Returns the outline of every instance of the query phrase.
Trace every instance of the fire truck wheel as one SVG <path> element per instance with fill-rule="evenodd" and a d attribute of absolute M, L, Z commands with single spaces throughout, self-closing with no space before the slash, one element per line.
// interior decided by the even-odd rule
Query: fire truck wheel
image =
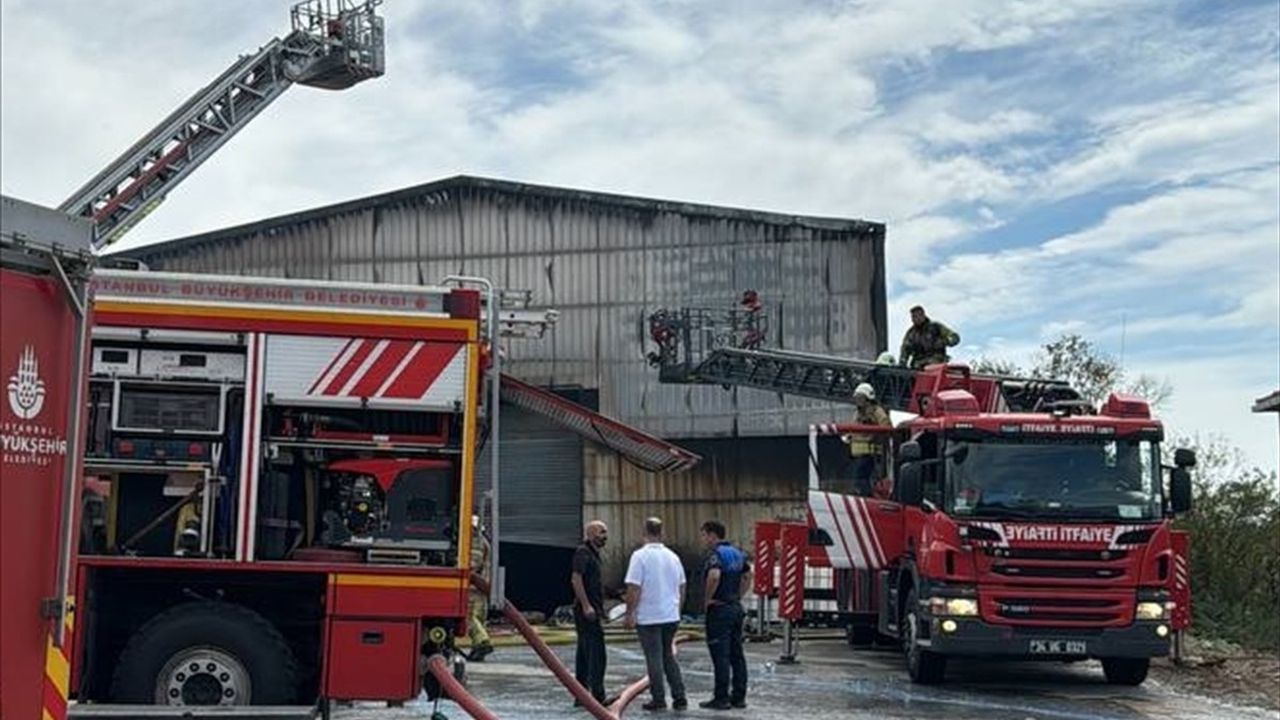
<path fill-rule="evenodd" d="M 293 701 L 298 673 L 295 657 L 280 632 L 262 616 L 242 606 L 221 602 L 191 602 L 171 609 L 149 620 L 131 637 L 120 657 L 112 682 L 112 696 L 115 702 L 166 705 L 285 705 Z"/>
<path fill-rule="evenodd" d="M 1138 686 L 1146 680 L 1150 664 L 1150 658 L 1102 658 L 1102 664 L 1107 682 L 1116 685 Z"/>
<path fill-rule="evenodd" d="M 909 676 L 912 681 L 919 684 L 937 684 L 942 682 L 944 678 L 947 658 L 921 647 L 916 641 L 922 634 L 922 626 L 925 621 L 921 619 L 917 592 L 913 587 L 907 598 L 900 623 L 903 649 Z"/>

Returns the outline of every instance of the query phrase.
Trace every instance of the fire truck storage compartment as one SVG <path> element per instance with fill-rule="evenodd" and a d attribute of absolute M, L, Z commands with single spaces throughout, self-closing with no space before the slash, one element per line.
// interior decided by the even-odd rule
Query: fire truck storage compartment
<path fill-rule="evenodd" d="M 276 399 L 268 395 L 267 428 L 269 437 L 274 440 L 287 441 L 296 440 L 341 443 L 390 443 L 421 446 L 445 446 L 452 437 L 460 437 L 460 428 L 452 427 L 461 417 L 455 414 L 404 409 L 386 409 L 327 407 L 295 407 L 276 403 Z"/>
<path fill-rule="evenodd" d="M 176 383 L 144 381 L 116 381 L 112 428 L 117 433 L 150 433 L 165 434 L 222 435 L 224 431 L 224 415 L 227 386 L 219 384 Z"/>
<path fill-rule="evenodd" d="M 109 542 L 81 539 L 89 552 L 126 553 L 146 556 L 202 555 L 227 558 L 232 551 L 234 493 L 224 492 L 223 484 L 238 477 L 240 436 L 244 409 L 245 356 L 239 335 L 190 331 L 142 330 L 101 326 L 94 329 L 86 410 L 86 474 L 99 479 L 83 501 L 85 508 L 100 507 Z"/>
<path fill-rule="evenodd" d="M 419 623 L 410 621 L 398 621 L 334 618 L 330 625 L 328 639 L 326 696 L 338 700 L 406 700 L 415 696 L 417 689 L 417 671 L 420 650 Z"/>
<path fill-rule="evenodd" d="M 269 451 L 258 493 L 257 558 L 261 560 L 304 560 L 327 555 L 310 551 L 322 548 L 358 551 L 365 561 L 449 567 L 456 563 L 457 526 L 459 515 L 460 476 L 455 457 L 398 457 L 395 451 L 340 447 L 332 448 L 282 444 Z"/>

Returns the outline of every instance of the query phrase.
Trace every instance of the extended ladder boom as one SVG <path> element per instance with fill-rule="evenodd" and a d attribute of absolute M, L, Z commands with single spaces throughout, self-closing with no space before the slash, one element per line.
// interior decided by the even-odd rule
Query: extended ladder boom
<path fill-rule="evenodd" d="M 651 363 L 659 368 L 659 382 L 678 384 L 717 384 L 726 387 L 743 387 L 834 402 L 853 403 L 855 387 L 866 382 L 874 388 L 878 401 L 888 409 L 920 414 L 924 398 L 948 387 L 954 378 L 970 384 L 968 368 L 949 365 L 945 372 L 925 373 L 909 368 L 829 355 L 762 348 L 764 320 L 753 312 L 687 309 L 661 310 L 650 316 L 650 335 L 659 348 L 648 356 Z M 1062 381 L 974 375 L 971 384 L 991 389 L 981 395 L 989 399 L 988 412 L 1039 412 L 1057 403 L 1079 403 L 1079 394 Z"/>
<path fill-rule="evenodd" d="M 854 389 L 861 383 L 868 383 L 875 389 L 877 399 L 888 409 L 908 411 L 917 372 L 912 369 L 823 355 L 767 349 L 720 348 L 711 352 L 695 371 L 696 382 L 746 387 L 836 402 L 853 402 Z"/>
<path fill-rule="evenodd" d="M 283 39 L 275 38 L 252 55 L 242 56 L 215 80 L 193 96 L 58 207 L 65 213 L 91 218 L 95 228 L 94 249 L 102 249 L 147 215 L 172 189 L 295 82 L 328 89 L 342 89 L 384 73 L 384 21 L 373 12 L 381 0 L 305 0 L 292 8 L 292 32 Z"/>

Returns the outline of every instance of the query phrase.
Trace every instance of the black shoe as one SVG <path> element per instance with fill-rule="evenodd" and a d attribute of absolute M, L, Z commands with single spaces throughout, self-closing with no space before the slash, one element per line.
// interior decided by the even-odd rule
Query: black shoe
<path fill-rule="evenodd" d="M 601 701 L 601 703 L 604 707 L 608 708 L 618 701 L 621 697 L 619 695 L 615 695 L 607 698 Z"/>
<path fill-rule="evenodd" d="M 731 707 L 735 709 L 745 709 L 747 705 L 745 698 L 740 699 L 731 699 L 730 702 Z"/>
<path fill-rule="evenodd" d="M 680 711 L 686 710 L 688 707 L 688 702 L 685 697 L 682 697 L 673 699 L 672 706 L 673 710 Z"/>
<path fill-rule="evenodd" d="M 472 662 L 483 662 L 485 657 L 493 653 L 494 649 L 491 644 L 483 644 L 475 647 L 467 657 Z"/>
<path fill-rule="evenodd" d="M 705 709 L 720 710 L 727 710 L 733 707 L 730 701 L 726 698 L 714 698 L 710 700 L 701 702 L 698 707 Z"/>
<path fill-rule="evenodd" d="M 647 711 L 658 711 L 665 710 L 667 706 L 665 701 L 652 700 L 645 703 L 640 707 Z"/>

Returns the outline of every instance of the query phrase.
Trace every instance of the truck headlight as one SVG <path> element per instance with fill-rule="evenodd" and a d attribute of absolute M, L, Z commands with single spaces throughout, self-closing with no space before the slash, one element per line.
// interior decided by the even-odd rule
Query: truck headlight
<path fill-rule="evenodd" d="M 1140 620 L 1161 620 L 1168 619 L 1172 603 L 1158 602 L 1148 602 L 1137 602 L 1135 613 L 1136 618 Z"/>
<path fill-rule="evenodd" d="M 935 597 L 930 599 L 930 607 L 934 615 L 966 617 L 979 615 L 979 607 L 976 600 L 968 598 L 947 598 Z"/>

